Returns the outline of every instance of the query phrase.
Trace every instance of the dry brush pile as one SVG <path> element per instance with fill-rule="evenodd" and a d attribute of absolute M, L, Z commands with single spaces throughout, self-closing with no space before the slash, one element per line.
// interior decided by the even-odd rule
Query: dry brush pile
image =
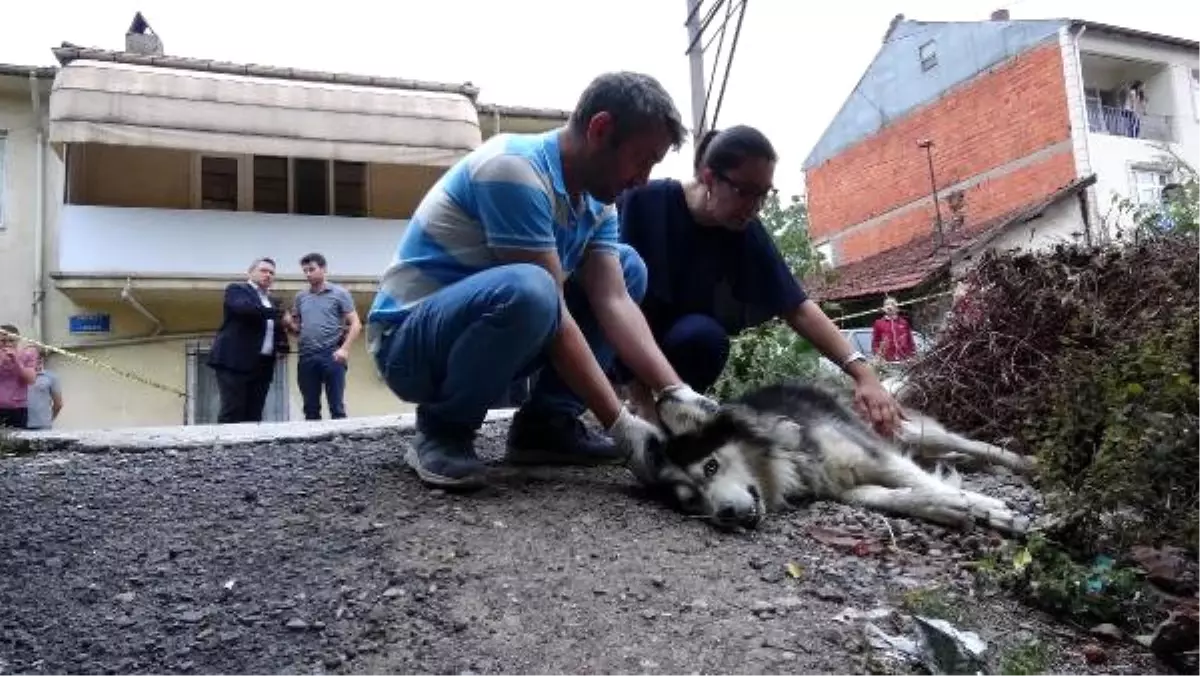
<path fill-rule="evenodd" d="M 1045 254 L 987 254 L 968 279 L 969 296 L 947 321 L 935 349 L 908 372 L 911 400 L 952 427 L 988 440 L 1008 439 L 1013 449 L 1038 456 L 1040 485 L 1061 514 L 1075 516 L 1072 543 L 1083 550 L 1122 549 L 1132 544 L 1177 545 L 1195 553 L 1197 540 L 1198 440 L 1197 351 L 1199 313 L 1196 234 L 1175 234 L 1121 249 L 1090 249 L 1064 246 Z"/>

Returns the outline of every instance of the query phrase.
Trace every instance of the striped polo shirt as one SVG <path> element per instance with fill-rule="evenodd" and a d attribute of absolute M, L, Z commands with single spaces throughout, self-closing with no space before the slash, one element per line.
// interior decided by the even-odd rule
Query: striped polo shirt
<path fill-rule="evenodd" d="M 500 263 L 493 249 L 508 248 L 556 252 L 567 276 L 580 265 L 589 247 L 615 254 L 619 231 L 615 207 L 599 202 L 587 194 L 575 209 L 565 189 L 559 143 L 561 128 L 538 134 L 502 134 L 494 136 L 452 166 L 422 199 L 399 242 L 393 260 L 384 273 L 367 318 L 367 347 L 374 353 L 379 335 L 387 326 L 400 323 L 417 304 L 440 289 Z"/>

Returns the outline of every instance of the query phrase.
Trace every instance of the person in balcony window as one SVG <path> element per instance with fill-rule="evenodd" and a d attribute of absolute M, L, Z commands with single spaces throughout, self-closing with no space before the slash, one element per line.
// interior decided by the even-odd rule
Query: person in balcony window
<path fill-rule="evenodd" d="M 1146 98 L 1142 81 L 1136 79 L 1130 85 L 1126 93 L 1122 113 L 1125 123 L 1127 136 L 1139 139 L 1141 119 L 1145 114 L 1146 108 Z"/>
<path fill-rule="evenodd" d="M 777 156 L 772 144 L 757 128 L 739 125 L 722 131 L 710 131 L 697 143 L 693 177 L 685 182 L 665 178 L 625 192 L 618 201 L 622 240 L 640 254 L 648 269 L 648 288 L 641 305 L 655 339 L 684 381 L 697 391 L 705 391 L 715 383 L 726 366 L 731 337 L 778 317 L 854 379 L 856 408 L 884 434 L 891 434 L 899 419 L 899 409 L 861 353 L 857 352 L 815 302 L 807 297 L 757 215 L 765 199 L 771 193 Z M 633 378 L 618 364 L 613 378 L 628 382 L 632 401 L 641 409 L 652 405 L 646 386 Z"/>
<path fill-rule="evenodd" d="M 907 319 L 899 314 L 899 306 L 896 299 L 888 296 L 883 303 L 884 315 L 875 321 L 872 328 L 872 350 L 874 355 L 887 362 L 903 361 L 916 355 L 915 343 L 911 327 Z"/>
<path fill-rule="evenodd" d="M 223 320 L 212 345 L 207 364 L 215 371 L 220 397 L 219 423 L 261 422 L 265 404 L 274 373 L 277 356 L 288 353 L 289 349 L 280 300 L 268 295 L 275 276 L 276 264 L 271 258 L 259 258 L 249 267 L 247 282 L 230 283 L 225 289 L 223 307 Z"/>
<path fill-rule="evenodd" d="M 400 241 L 367 317 L 367 343 L 381 375 L 399 399 L 417 404 L 417 440 L 404 459 L 425 484 L 473 489 L 485 482 L 485 467 L 474 451 L 474 439 L 492 405 L 516 378 L 538 374 L 529 399 L 517 412 L 509 428 L 507 461 L 521 464 L 624 464 L 642 479 L 663 433 L 623 404 L 605 374 L 617 354 L 663 398 L 677 402 L 685 414 L 704 419 L 717 405 L 683 383 L 656 345 L 636 302 L 645 290 L 646 267 L 635 250 L 619 243 L 614 200 L 625 189 L 642 184 L 671 147 L 679 148 L 685 132 L 677 108 L 659 81 L 640 73 L 617 72 L 598 76 L 585 89 L 565 126 L 541 134 L 498 134 L 457 162 L 422 199 Z M 579 416 L 589 408 L 608 435 L 586 428 Z"/>

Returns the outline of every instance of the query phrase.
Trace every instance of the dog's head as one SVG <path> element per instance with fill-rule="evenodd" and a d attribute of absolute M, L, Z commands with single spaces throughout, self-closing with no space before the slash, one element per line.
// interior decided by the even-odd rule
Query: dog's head
<path fill-rule="evenodd" d="M 765 518 L 773 490 L 770 459 L 771 451 L 795 432 L 793 423 L 774 416 L 764 416 L 742 406 L 726 405 L 705 421 L 684 418 L 674 415 L 669 401 L 665 400 L 659 404 L 658 417 L 668 436 L 655 471 L 656 486 L 670 504 L 683 513 L 702 518 L 721 528 L 756 528 Z"/>

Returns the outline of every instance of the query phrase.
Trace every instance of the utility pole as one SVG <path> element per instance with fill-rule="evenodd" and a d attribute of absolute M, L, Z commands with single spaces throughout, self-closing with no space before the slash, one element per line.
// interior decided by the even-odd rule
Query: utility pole
<path fill-rule="evenodd" d="M 932 157 L 932 151 L 933 141 L 926 139 L 918 142 L 917 146 L 926 150 L 931 187 L 932 197 L 934 203 L 936 216 L 936 245 L 938 249 L 943 245 L 943 222 L 936 185 L 936 182 Z"/>
<path fill-rule="evenodd" d="M 700 19 L 699 15 L 701 0 L 687 0 L 688 13 L 686 23 L 689 43 L 692 47 L 688 54 L 690 66 L 691 84 L 691 99 L 694 141 L 698 142 L 705 131 L 702 127 L 706 101 L 706 89 L 705 84 L 703 50 L 699 40 L 700 30 Z"/>

